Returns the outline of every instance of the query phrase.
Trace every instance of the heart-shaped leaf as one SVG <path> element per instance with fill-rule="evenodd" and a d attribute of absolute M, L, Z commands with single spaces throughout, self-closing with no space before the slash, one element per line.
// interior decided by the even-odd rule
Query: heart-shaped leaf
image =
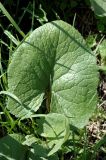
<path fill-rule="evenodd" d="M 59 21 L 55 21 L 46 24 L 33 31 L 29 37 L 23 42 L 19 46 L 14 53 L 12 60 L 9 66 L 8 73 L 8 82 L 9 92 L 10 92 L 19 98 L 23 105 L 21 105 L 17 102 L 12 99 L 8 98 L 8 108 L 10 112 L 18 117 L 22 117 L 26 115 L 29 117 L 37 111 L 41 105 L 45 94 L 47 101 L 47 107 L 50 112 L 53 112 L 63 114 L 69 118 L 70 118 L 70 122 L 78 127 L 82 127 L 86 124 L 88 120 L 95 108 L 97 101 L 96 90 L 98 82 L 98 76 L 96 63 L 96 59 L 95 57 L 89 48 L 87 48 L 85 42 L 79 32 L 70 25 L 60 20 Z"/>

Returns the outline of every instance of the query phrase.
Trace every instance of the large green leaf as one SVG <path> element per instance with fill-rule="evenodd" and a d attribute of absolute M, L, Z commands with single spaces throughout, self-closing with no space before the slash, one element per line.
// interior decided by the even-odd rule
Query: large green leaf
<path fill-rule="evenodd" d="M 26 115 L 29 117 L 36 111 L 38 110 L 43 100 L 45 92 L 48 90 L 51 97 L 50 112 L 53 112 L 63 114 L 70 118 L 70 122 L 79 127 L 83 127 L 87 122 L 89 118 L 94 110 L 97 102 L 96 94 L 96 90 L 98 82 L 98 77 L 96 63 L 96 59 L 91 50 L 87 48 L 85 42 L 79 32 L 70 25 L 60 20 L 59 21 L 55 21 L 46 24 L 33 31 L 29 37 L 17 48 L 14 54 L 8 70 L 8 83 L 9 91 L 16 96 L 22 101 L 23 105 L 21 105 L 17 102 L 12 99 L 8 98 L 8 108 L 10 112 L 18 117 L 22 117 Z"/>
<path fill-rule="evenodd" d="M 106 16 L 106 0 L 90 0 L 92 8 L 97 16 L 103 17 Z"/>

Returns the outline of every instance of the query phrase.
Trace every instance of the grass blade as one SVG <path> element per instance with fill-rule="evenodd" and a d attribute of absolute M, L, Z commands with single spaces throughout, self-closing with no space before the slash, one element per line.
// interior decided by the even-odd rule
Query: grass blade
<path fill-rule="evenodd" d="M 3 13 L 8 19 L 19 33 L 20 33 L 22 37 L 25 37 L 25 35 L 21 29 L 19 27 L 11 16 L 8 12 L 4 7 L 0 1 L 0 8 Z"/>
<path fill-rule="evenodd" d="M 12 32 L 10 32 L 6 30 L 5 29 L 4 33 L 12 42 L 18 46 L 20 42 L 18 41 L 17 40 L 11 33 Z"/>

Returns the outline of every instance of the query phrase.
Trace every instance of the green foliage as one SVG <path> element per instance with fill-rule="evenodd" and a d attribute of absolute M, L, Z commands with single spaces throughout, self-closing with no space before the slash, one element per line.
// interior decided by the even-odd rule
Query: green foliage
<path fill-rule="evenodd" d="M 46 144 L 37 144 L 36 142 L 36 138 L 35 140 L 34 136 L 29 136 L 25 137 L 21 135 L 17 134 L 11 134 L 5 137 L 0 140 L 0 159 L 5 160 L 27 160 L 25 159 L 32 160 L 36 159 L 39 160 L 43 160 L 41 159 L 50 160 L 58 160 L 58 159 L 57 155 L 54 155 L 50 157 L 47 157 L 47 156 L 49 149 L 50 148 L 47 148 Z M 29 145 L 29 149 L 28 147 Z"/>
<path fill-rule="evenodd" d="M 97 28 L 99 32 L 105 33 L 106 31 L 105 32 L 106 22 L 106 1 L 104 0 L 90 0 L 91 4 L 91 7 L 94 12 L 96 16 L 97 22 Z"/>
<path fill-rule="evenodd" d="M 39 134 L 47 139 L 48 143 L 48 145 L 51 149 L 52 147 L 54 148 L 50 151 L 49 155 L 52 155 L 53 154 L 60 149 L 63 143 L 68 140 L 70 133 L 70 128 L 68 120 L 65 116 L 61 114 L 51 113 L 44 117 L 41 117 L 39 121 L 38 122 L 38 134 Z"/>
<path fill-rule="evenodd" d="M 39 109 L 43 101 L 44 95 L 46 97 L 48 104 L 46 105 L 47 111 L 64 114 L 65 116 L 69 118 L 70 123 L 80 128 L 87 124 L 88 120 L 95 108 L 97 100 L 96 95 L 96 90 L 98 82 L 97 73 L 96 61 L 95 57 L 91 51 L 86 47 L 83 39 L 79 33 L 72 27 L 68 24 L 62 21 L 53 21 L 55 22 L 48 23 L 37 29 L 17 48 L 8 69 L 8 91 L 18 97 L 22 103 L 22 105 L 15 101 L 9 98 L 7 107 L 11 113 L 21 118 L 30 117 Z"/>
<path fill-rule="evenodd" d="M 55 0 L 50 2 L 45 0 L 22 2 L 18 0 L 15 4 L 13 0 L 8 0 L 3 2 L 3 6 L 0 2 L 1 13 L 0 28 L 4 32 L 1 34 L 0 45 L 0 69 L 1 73 L 0 80 L 0 86 L 2 91 L 0 93 L 0 137 L 4 137 L 0 139 L 0 160 L 27 160 L 66 160 L 70 159 L 75 160 L 88 160 L 99 159 L 99 154 L 102 154 L 102 158 L 106 159 L 105 157 L 106 149 L 106 136 L 100 139 L 96 139 L 93 135 L 92 131 L 89 133 L 88 126 L 91 130 L 93 125 L 89 125 L 88 121 L 91 116 L 96 106 L 97 97 L 96 94 L 96 89 L 98 81 L 98 76 L 96 62 L 100 64 L 100 69 L 106 72 L 105 44 L 105 40 L 101 43 L 104 37 L 106 23 L 104 13 L 106 11 L 99 10 L 97 15 L 97 6 L 91 6 L 96 14 L 95 16 L 89 7 L 90 5 L 90 0 L 62 0 Z M 99 117 L 95 112 L 96 120 L 93 116 L 90 122 L 100 122 L 101 124 L 99 133 L 101 137 L 104 135 L 105 128 L 101 129 L 105 122 L 106 117 L 104 111 L 100 116 L 100 110 L 98 109 Z M 86 37 L 86 44 L 79 33 Z M 95 53 L 99 53 L 98 57 L 96 60 Z M 94 54 L 89 48 L 90 47 L 94 50 Z M 87 128 L 82 128 L 88 123 Z M 58 19 L 63 21 L 52 21 Z M 43 25 L 41 28 L 36 28 L 41 25 Z M 75 29 L 76 28 L 80 31 L 78 33 Z M 9 89 L 7 85 L 9 79 Z M 96 126 L 94 124 L 94 132 Z M 69 24 L 63 22 L 64 21 L 68 22 Z M 75 28 L 69 25 L 72 24 Z M 24 38 L 22 41 L 22 35 Z"/>
<path fill-rule="evenodd" d="M 56 154 L 58 150 L 62 149 L 63 145 L 71 138 L 72 140 L 72 131 L 74 132 L 72 125 L 82 128 L 86 125 L 94 110 L 97 102 L 96 90 L 98 82 L 97 72 L 96 59 L 90 49 L 86 46 L 85 42 L 79 32 L 75 30 L 72 26 L 60 20 L 59 21 L 55 21 L 46 24 L 32 32 L 27 38 L 22 41 L 20 45 L 16 48 L 8 68 L 8 91 L 4 91 L 0 92 L 0 94 L 4 94 L 8 96 L 7 107 L 9 111 L 17 117 L 24 119 L 28 118 L 35 117 L 37 126 L 36 134 L 44 138 L 41 140 L 38 138 L 26 136 L 24 141 L 20 145 L 25 149 L 27 145 L 29 159 L 41 159 L 41 157 L 48 159 L 47 156 L 51 159 L 58 159 Z M 46 115 L 42 111 L 42 107 L 44 105 L 45 109 Z M 7 136 L 8 139 L 12 138 Z M 6 144 L 11 146 L 11 142 L 10 144 Z M 22 160 L 25 158 L 22 156 Z M 45 99 L 46 105 L 44 102 Z M 26 156 L 26 149 L 25 154 Z"/>
<path fill-rule="evenodd" d="M 92 8 L 97 16 L 103 17 L 106 16 L 106 1 L 104 0 L 90 0 Z"/>
<path fill-rule="evenodd" d="M 20 160 L 18 159 L 23 160 L 25 159 L 26 147 L 25 148 L 22 144 L 22 142 L 24 139 L 22 135 L 12 134 L 14 135 L 9 135 L 0 139 L 0 159 L 5 160 L 13 159 L 14 160 Z"/>
<path fill-rule="evenodd" d="M 101 57 L 101 63 L 99 67 L 101 71 L 104 71 L 102 72 L 106 73 L 106 40 L 104 39 L 99 46 L 99 53 Z"/>
<path fill-rule="evenodd" d="M 95 46 L 96 44 L 96 35 L 89 35 L 86 39 L 86 41 L 87 45 L 91 48 Z"/>
<path fill-rule="evenodd" d="M 106 32 L 105 28 L 106 26 L 106 17 L 100 18 L 97 17 L 97 28 L 99 32 L 104 33 Z"/>
<path fill-rule="evenodd" d="M 106 40 L 103 40 L 101 44 L 99 45 L 99 49 L 101 57 L 101 61 L 102 65 L 106 65 Z"/>
<path fill-rule="evenodd" d="M 16 23 L 11 16 L 4 7 L 0 1 L 0 10 L 2 10 L 2 11 L 8 19 L 13 25 L 20 34 L 24 37 L 25 35 L 21 30 L 17 24 Z"/>

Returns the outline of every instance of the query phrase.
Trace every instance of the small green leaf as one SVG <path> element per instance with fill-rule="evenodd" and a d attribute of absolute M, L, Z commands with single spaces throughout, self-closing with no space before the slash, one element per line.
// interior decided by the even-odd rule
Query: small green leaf
<path fill-rule="evenodd" d="M 37 142 L 39 140 L 33 135 L 27 135 L 26 137 L 25 135 L 25 140 L 22 144 L 24 145 L 31 146 L 32 144 Z"/>
<path fill-rule="evenodd" d="M 44 117 L 39 117 L 41 118 L 37 120 L 38 126 L 39 126 L 38 131 L 38 133 L 42 136 L 46 138 L 55 139 L 63 138 L 65 134 L 66 126 L 66 117 L 64 115 L 55 113 L 51 113 L 49 114 L 48 114 Z"/>
<path fill-rule="evenodd" d="M 51 156 L 47 157 L 49 156 L 47 156 L 50 149 L 48 148 L 47 148 L 46 144 L 41 143 L 43 144 L 39 144 L 33 143 L 35 144 L 32 144 L 31 148 L 32 146 L 32 148 L 29 155 L 29 159 L 32 160 L 59 160 L 57 155 L 55 154 Z"/>
<path fill-rule="evenodd" d="M 68 140 L 70 133 L 70 128 L 68 119 L 64 116 L 65 115 L 55 113 L 51 113 L 49 114 L 44 117 L 40 117 L 37 122 L 38 122 L 38 132 L 39 134 L 47 139 L 47 143 L 50 148 L 51 148 L 51 150 L 48 154 L 48 156 L 52 155 L 58 151 L 60 149 L 64 142 L 66 142 Z"/>

